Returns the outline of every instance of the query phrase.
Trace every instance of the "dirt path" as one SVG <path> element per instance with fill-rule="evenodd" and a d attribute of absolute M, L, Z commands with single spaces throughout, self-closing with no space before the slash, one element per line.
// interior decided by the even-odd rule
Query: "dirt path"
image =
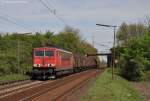
<path fill-rule="evenodd" d="M 135 82 L 134 84 L 136 88 L 141 94 L 144 98 L 145 101 L 150 101 L 150 81 L 146 81 L 148 82 Z"/>

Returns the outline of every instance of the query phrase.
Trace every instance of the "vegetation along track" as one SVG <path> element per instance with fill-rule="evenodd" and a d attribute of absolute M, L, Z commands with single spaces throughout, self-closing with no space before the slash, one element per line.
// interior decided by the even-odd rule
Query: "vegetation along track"
<path fill-rule="evenodd" d="M 73 85 L 74 87 L 78 84 L 83 81 L 87 81 L 85 80 L 93 76 L 97 73 L 98 73 L 97 70 L 93 70 L 95 69 L 91 70 L 90 70 L 79 73 L 74 74 L 63 78 L 51 81 L 45 81 L 47 82 L 38 86 L 31 87 L 30 89 L 22 90 L 21 92 L 17 92 L 13 94 L 6 96 L 2 98 L 0 98 L 1 101 L 17 101 L 22 100 L 20 101 L 36 100 L 46 100 L 46 98 L 48 98 L 48 101 L 59 98 L 61 98 L 63 91 L 64 93 L 63 89 L 65 88 L 66 90 L 71 89 Z M 48 93 L 48 97 L 44 97 L 47 96 Z M 67 86 L 67 89 L 66 88 Z"/>

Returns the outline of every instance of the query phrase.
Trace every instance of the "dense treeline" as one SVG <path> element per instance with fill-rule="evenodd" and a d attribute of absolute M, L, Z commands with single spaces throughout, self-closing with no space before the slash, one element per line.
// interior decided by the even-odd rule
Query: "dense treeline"
<path fill-rule="evenodd" d="M 136 24 L 130 24 L 122 23 L 122 24 L 119 29 L 117 33 L 118 44 L 118 48 L 119 52 L 120 53 L 118 58 L 119 58 L 119 67 L 120 74 L 124 77 L 129 80 L 150 80 L 150 23 L 148 25 L 140 23 Z M 150 20 L 148 20 L 149 22 L 150 22 Z"/>
<path fill-rule="evenodd" d="M 49 46 L 54 46 L 65 49 L 74 53 L 81 53 L 79 54 L 92 53 L 97 52 L 97 50 L 90 45 L 90 44 L 80 38 L 79 30 L 68 27 L 67 26 L 64 30 L 64 31 L 57 33 L 59 34 L 55 34 L 52 32 L 48 31 L 45 33 L 40 33 L 38 32 L 34 34 L 30 33 L 23 34 L 17 33 L 10 34 L 8 33 L 0 36 L 0 75 L 10 74 L 19 73 L 26 73 L 26 72 L 31 70 L 32 66 L 32 50 L 34 47 Z"/>

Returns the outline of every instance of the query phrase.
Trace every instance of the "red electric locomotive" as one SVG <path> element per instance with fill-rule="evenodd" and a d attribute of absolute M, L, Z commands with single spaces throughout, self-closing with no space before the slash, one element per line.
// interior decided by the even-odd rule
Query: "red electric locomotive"
<path fill-rule="evenodd" d="M 73 54 L 70 52 L 66 51 L 62 49 L 60 49 L 53 47 L 41 47 L 39 48 L 34 48 L 33 51 L 33 65 L 32 78 L 42 77 L 42 79 L 45 79 L 49 77 L 55 78 L 56 75 L 56 71 L 58 74 L 58 72 L 63 71 L 71 71 L 73 68 Z"/>
<path fill-rule="evenodd" d="M 33 51 L 33 66 L 32 77 L 33 79 L 38 78 L 45 79 L 50 78 L 48 77 L 54 78 L 59 75 L 73 73 L 73 72 L 77 72 L 92 68 L 96 68 L 97 66 L 97 60 L 93 57 L 87 57 L 83 55 L 79 54 L 73 54 L 72 52 L 66 51 L 65 50 L 53 47 L 40 47 L 38 48 L 34 48 Z"/>

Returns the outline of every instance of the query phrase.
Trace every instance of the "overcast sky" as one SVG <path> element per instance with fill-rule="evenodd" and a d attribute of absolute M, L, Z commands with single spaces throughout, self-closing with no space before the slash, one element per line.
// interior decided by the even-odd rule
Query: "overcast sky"
<path fill-rule="evenodd" d="M 141 22 L 143 21 L 146 16 L 150 16 L 150 0 L 43 0 L 48 6 L 51 10 L 56 9 L 56 12 L 57 16 L 49 12 L 47 8 L 43 6 L 40 0 L 0 0 L 0 32 L 27 32 L 44 31 L 48 30 L 52 31 L 56 33 L 60 31 L 62 31 L 66 24 L 74 28 L 78 28 L 81 32 L 81 35 L 83 39 L 88 41 L 92 44 L 92 36 L 94 37 L 95 45 L 95 46 L 99 51 L 103 51 L 108 48 L 112 46 L 113 38 L 113 29 L 111 28 L 107 28 L 96 26 L 96 23 L 115 25 L 119 26 L 122 22 L 132 23 Z M 98 45 L 99 44 L 104 44 L 109 46 L 107 47 L 106 47 Z"/>

